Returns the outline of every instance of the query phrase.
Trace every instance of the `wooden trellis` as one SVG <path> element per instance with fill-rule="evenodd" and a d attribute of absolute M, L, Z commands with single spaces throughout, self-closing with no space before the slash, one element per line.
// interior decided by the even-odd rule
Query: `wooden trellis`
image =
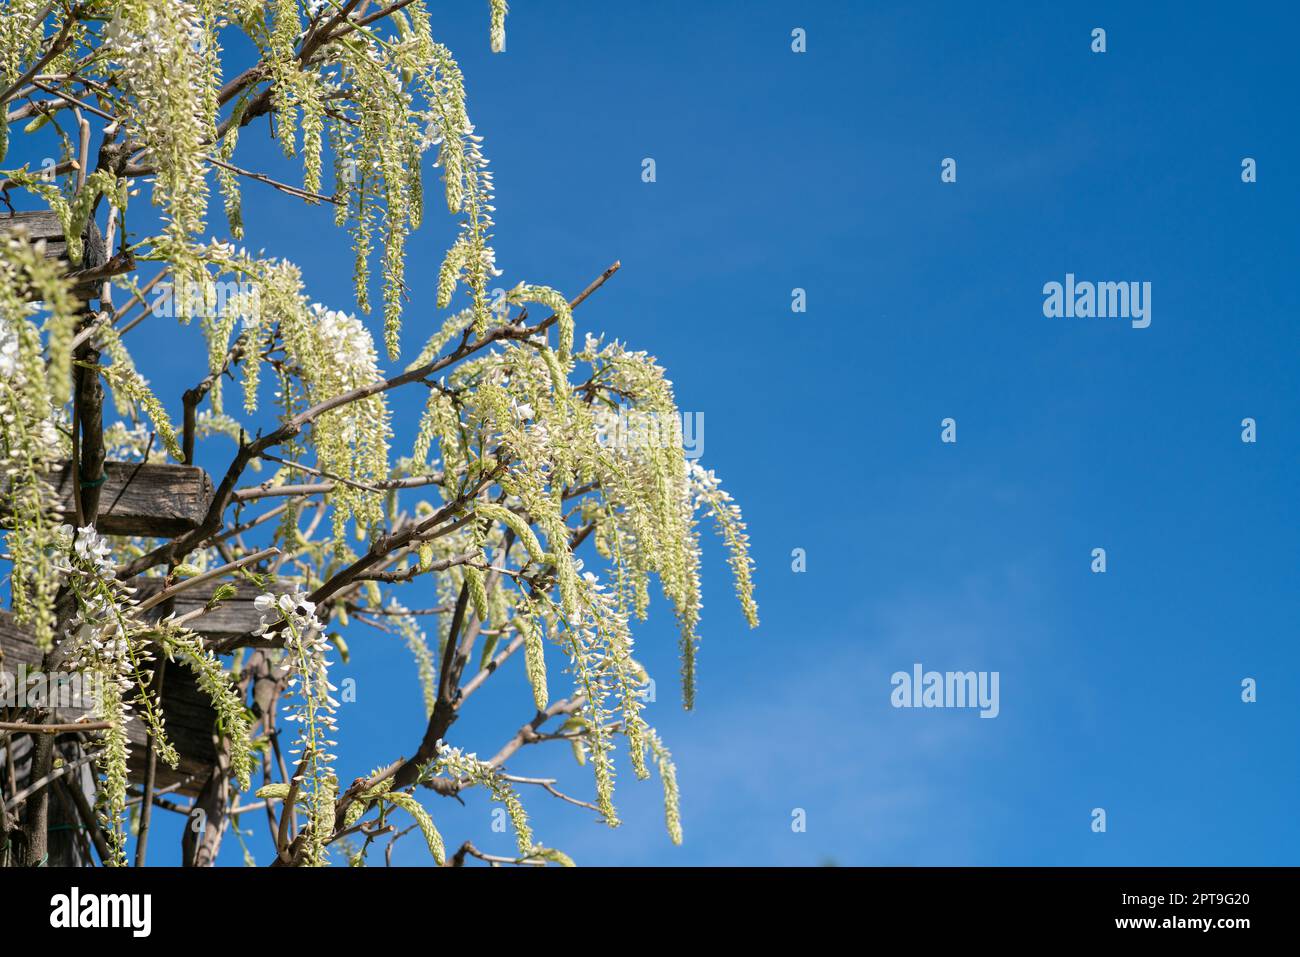
<path fill-rule="evenodd" d="M 213 741 L 214 712 L 206 695 L 200 691 L 187 668 L 171 667 L 161 695 L 167 731 L 182 760 L 176 770 L 158 766 L 158 787 L 175 785 L 182 794 L 196 794 L 216 758 Z M 229 642 L 256 629 L 262 617 L 252 604 L 260 591 L 249 582 L 235 583 L 235 592 L 186 624 L 212 644 Z M 43 658 L 30 631 L 16 624 L 11 613 L 0 610 L 0 669 L 16 676 L 20 664 L 30 672 L 43 670 Z M 151 608 L 144 617 L 155 621 L 162 617 L 165 609 L 179 617 L 205 609 L 211 598 L 215 586 L 179 592 L 169 603 Z M 143 776 L 142 756 L 147 733 L 138 717 L 130 721 L 129 730 L 132 747 L 132 777 Z M 137 578 L 129 583 L 136 589 L 135 598 L 142 601 L 160 593 L 164 584 L 161 578 Z M 138 525 L 125 527 L 114 534 L 142 534 L 141 527 L 156 524 L 158 516 L 142 516 Z M 72 722 L 85 715 L 76 709 L 59 709 L 54 716 L 57 723 Z M 170 516 L 173 510 L 164 502 L 160 511 Z"/>
<path fill-rule="evenodd" d="M 21 211 L 0 215 L 0 233 L 24 231 L 31 242 L 45 242 L 45 257 L 67 261 L 67 245 L 60 219 L 51 209 L 31 211 Z M 81 262 L 94 264 L 103 262 L 106 258 L 103 239 L 92 218 L 87 227 L 86 244 Z"/>
<path fill-rule="evenodd" d="M 127 536 L 172 537 L 199 526 L 212 498 L 212 483 L 206 472 L 196 467 L 161 464 L 106 462 L 96 526 L 102 533 Z M 176 769 L 155 761 L 154 788 L 196 798 L 217 766 L 216 714 L 207 695 L 200 690 L 192 673 L 180 664 L 169 665 L 160 696 L 167 734 L 180 759 Z M 186 625 L 211 643 L 228 642 L 257 628 L 261 617 L 252 603 L 260 591 L 249 582 L 236 583 L 234 594 L 208 609 L 217 581 L 181 592 L 144 613 L 147 620 L 157 620 L 169 612 L 180 616 L 201 612 Z M 0 670 L 12 676 L 11 687 L 24 667 L 27 673 L 44 671 L 50 665 L 29 630 L 17 624 L 10 612 L 0 610 Z M 138 785 L 145 781 L 147 730 L 138 715 L 127 724 L 130 744 L 129 779 Z M 71 464 L 67 463 L 49 477 L 60 502 L 59 508 L 70 522 L 75 512 Z M 70 839 L 57 841 L 50 838 L 50 863 L 87 864 L 84 853 Z M 27 739 L 10 737 L 8 746 L 14 749 L 17 791 L 30 784 Z M 82 766 L 70 782 L 78 794 L 60 788 L 60 799 L 94 801 L 89 766 Z M 158 595 L 166 583 L 160 578 L 137 578 L 130 582 L 139 601 Z M 50 710 L 49 723 L 66 724 L 86 718 L 85 708 L 57 707 Z M 81 752 L 72 733 L 58 738 L 65 763 Z M 63 816 L 63 825 L 76 829 L 76 824 L 57 803 L 51 807 L 51 821 Z M 67 609 L 61 608 L 61 618 L 67 618 Z"/>
<path fill-rule="evenodd" d="M 198 527 L 208 511 L 213 493 L 212 481 L 204 470 L 186 465 L 104 461 L 96 485 L 95 528 L 107 535 L 171 538 Z M 160 694 L 166 732 L 180 759 L 176 769 L 155 761 L 153 788 L 197 796 L 218 764 L 215 711 L 187 667 L 170 666 Z M 58 216 L 51 210 L 0 214 L 0 239 L 11 234 L 41 246 L 45 258 L 59 262 L 77 297 L 86 302 L 99 298 L 103 281 L 135 266 L 128 252 L 111 258 L 93 218 L 87 223 L 80 264 L 68 260 L 67 239 Z M 228 641 L 255 629 L 261 619 L 252 604 L 257 592 L 250 584 L 239 584 L 234 595 L 187 623 L 210 642 Z M 32 632 L 18 625 L 9 612 L 0 611 L 0 670 L 12 676 L 11 687 L 16 685 L 18 675 L 60 670 L 57 653 L 48 657 L 37 648 Z M 0 773 L 13 769 L 1 792 L 10 800 L 30 784 L 31 738 L 17 733 L 0 742 Z M 94 801 L 90 766 L 83 764 L 67 775 L 69 787 L 57 788 L 61 800 L 51 803 L 51 820 L 75 831 L 77 818 L 85 813 L 60 806 L 63 800 Z M 46 477 L 56 496 L 56 507 L 64 521 L 75 522 L 78 478 L 71 462 L 65 462 Z M 145 614 L 152 621 L 171 611 L 181 616 L 206 608 L 216 584 L 183 591 Z M 148 731 L 138 715 L 128 723 L 130 780 L 142 784 L 146 775 Z M 85 851 L 66 836 L 69 831 L 50 830 L 50 863 L 87 864 Z M 72 724 L 86 717 L 86 708 L 60 706 L 48 709 L 47 724 Z M 63 761 L 70 766 L 82 752 L 75 732 L 59 734 L 56 746 Z M 157 594 L 165 585 L 160 578 L 140 578 L 131 582 L 140 601 Z M 60 620 L 71 614 L 61 601 Z"/>
<path fill-rule="evenodd" d="M 175 787 L 182 794 L 197 794 L 216 758 L 213 738 L 215 714 L 206 695 L 200 690 L 187 669 L 170 666 L 161 696 L 167 734 L 181 758 L 175 771 L 159 762 L 156 769 L 156 785 L 161 788 Z M 0 610 L 0 668 L 16 678 L 22 673 L 19 666 L 25 666 L 27 673 L 43 671 L 44 654 L 37 648 L 31 632 L 15 623 L 10 613 Z M 131 781 L 141 782 L 144 775 L 144 757 L 147 734 L 143 721 L 137 715 L 128 722 L 128 737 L 131 743 L 129 768 Z M 65 724 L 86 718 L 86 709 L 74 707 L 51 708 L 51 723 Z"/>

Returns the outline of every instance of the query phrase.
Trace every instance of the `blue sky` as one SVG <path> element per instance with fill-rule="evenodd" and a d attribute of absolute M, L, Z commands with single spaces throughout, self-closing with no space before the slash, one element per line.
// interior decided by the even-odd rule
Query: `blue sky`
<path fill-rule="evenodd" d="M 516 1 L 507 22 L 508 52 L 487 52 L 487 4 L 435 5 L 435 33 L 454 50 L 467 76 L 471 112 L 497 174 L 497 249 L 504 287 L 526 278 L 574 293 L 616 258 L 623 270 L 577 312 L 579 330 L 604 330 L 656 355 L 670 371 L 681 407 L 706 418 L 704 465 L 716 470 L 745 510 L 753 540 L 762 628 L 748 632 L 733 598 L 721 547 L 707 540 L 698 709 L 679 708 L 672 614 L 658 601 L 637 645 L 659 686 L 649 714 L 678 760 L 686 844 L 673 848 L 664 832 L 658 785 L 620 769 L 617 832 L 541 793 L 524 793 L 539 839 L 586 864 L 1283 864 L 1297 861 L 1298 532 L 1297 219 L 1293 12 L 1287 5 L 681 2 L 629 5 Z M 424 728 L 419 690 L 406 651 L 390 636 L 353 629 L 349 636 L 359 699 L 340 713 L 343 779 L 413 750 Z M 249 182 L 244 189 L 249 244 L 300 263 L 315 300 L 351 309 L 349 240 L 329 227 L 329 215 Z M 890 707 L 891 673 L 925 668 L 1000 672 L 1000 715 Z M 1065 277 L 1152 283 L 1152 323 L 1044 317 L 1042 285 Z M 532 714 L 521 662 L 511 662 L 453 728 L 454 744 L 490 755 Z M 438 209 L 432 172 L 428 222 L 410 244 L 406 352 L 436 327 L 432 285 L 455 225 Z M 163 333 L 128 343 L 178 418 L 181 391 L 203 374 L 197 329 Z M 447 841 L 509 854 L 482 794 L 428 803 Z M 525 749 L 509 767 L 517 774 L 559 774 L 566 791 L 589 794 L 590 778 L 559 744 Z M 293 166 L 259 144 L 262 120 L 244 133 L 235 161 L 289 178 Z M 420 840 L 400 842 L 394 863 L 426 863 Z M 957 420 L 957 444 L 940 443 L 942 418 Z M 1258 183 L 1241 182 L 1242 157 L 1257 159 Z M 1107 573 L 1089 572 L 1093 548 L 1107 549 Z M 1258 680 L 1258 702 L 1240 701 L 1242 678 Z M 957 183 L 940 183 L 943 158 L 957 159 Z M 807 313 L 791 313 L 792 288 L 807 289 Z M 1106 28 L 1107 52 L 1090 53 L 1092 28 Z M 1241 442 L 1241 419 L 1257 419 L 1258 442 Z M 398 403 L 409 436 L 418 395 Z M 164 863 L 177 843 L 161 836 L 150 845 Z M 790 51 L 793 28 L 807 30 L 807 53 Z M 1107 833 L 1090 830 L 1094 807 L 1107 809 Z M 641 182 L 642 158 L 656 159 L 657 182 Z M 189 367 L 170 351 L 183 340 L 194 347 Z M 793 548 L 806 549 L 807 572 L 791 571 Z M 791 831 L 793 810 L 806 811 L 806 832 Z M 228 837 L 222 862 L 239 863 Z"/>

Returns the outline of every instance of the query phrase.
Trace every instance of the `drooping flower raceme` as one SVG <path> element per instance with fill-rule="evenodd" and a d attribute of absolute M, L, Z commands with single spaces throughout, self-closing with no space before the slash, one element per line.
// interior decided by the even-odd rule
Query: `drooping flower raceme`
<path fill-rule="evenodd" d="M 520 857 L 526 858 L 534 852 L 533 833 L 524 809 L 509 781 L 505 780 L 489 763 L 479 760 L 474 753 L 466 754 L 458 749 L 439 741 L 438 756 L 431 770 L 445 772 L 462 786 L 473 785 L 486 786 L 495 801 L 503 804 L 514 829 Z"/>
<path fill-rule="evenodd" d="M 587 334 L 579 346 L 570 300 L 557 289 L 511 276 L 498 293 L 493 173 L 467 107 L 465 81 L 450 50 L 435 40 L 426 0 L 412 0 L 375 12 L 332 1 L 107 0 L 66 6 L 16 0 L 0 23 L 0 87 L 15 84 L 71 16 L 70 43 L 41 69 L 52 76 L 76 77 L 117 119 L 122 160 L 57 183 L 23 168 L 2 176 L 57 215 L 73 262 L 90 219 L 126 229 L 122 247 L 182 292 L 172 314 L 147 305 L 150 320 L 199 318 L 207 350 L 204 386 L 187 392 L 185 428 L 173 428 L 166 405 L 127 351 L 129 324 L 92 319 L 54 263 L 30 242 L 0 242 L 0 503 L 15 616 L 44 649 L 66 640 L 81 667 L 110 676 L 100 711 L 108 720 L 101 805 L 119 860 L 126 794 L 126 715 L 137 713 L 166 755 L 162 710 L 142 688 L 151 646 L 190 668 L 215 708 L 241 787 L 251 771 L 247 709 L 214 644 L 179 618 L 141 623 L 128 588 L 114 577 L 113 552 L 139 575 L 166 567 L 170 582 L 250 554 L 244 534 L 270 540 L 302 587 L 257 598 L 266 653 L 290 681 L 286 718 L 298 724 L 293 780 L 271 785 L 305 821 L 285 855 L 295 863 L 323 863 L 336 826 L 330 645 L 321 623 L 350 615 L 407 640 L 431 724 L 448 694 L 474 689 L 513 655 L 529 680 L 523 703 L 565 723 L 560 733 L 595 774 L 595 806 L 613 826 L 615 749 L 623 739 L 636 777 L 661 772 L 668 834 L 682 838 L 672 757 L 642 715 L 649 675 L 633 656 L 631 622 L 646 618 L 655 581 L 677 617 L 684 705 L 692 707 L 702 602 L 699 519 L 712 516 L 728 551 L 743 615 L 757 624 L 747 537 L 739 511 L 713 475 L 688 461 L 670 424 L 679 418 L 672 383 L 653 356 Z M 71 459 L 73 375 L 102 377 L 124 422 L 105 425 L 105 445 L 118 461 L 188 459 L 181 442 L 219 432 L 238 444 L 239 456 L 220 489 L 236 503 L 206 535 L 171 540 L 99 536 L 92 527 L 58 530 L 60 506 L 44 478 Z M 287 154 L 302 153 L 302 187 L 276 184 L 312 204 L 333 200 L 336 225 L 351 228 L 357 313 L 311 304 L 298 266 L 205 235 L 209 168 L 219 182 L 231 236 L 242 243 L 240 137 L 261 131 L 252 114 L 273 113 L 275 136 Z M 406 272 L 406 240 L 425 215 L 423 173 L 432 158 L 458 228 L 443 260 Z M 508 807 L 523 859 L 566 862 L 561 852 L 533 846 L 526 818 L 503 770 L 451 748 L 441 766 L 455 784 L 481 783 Z M 409 774 L 346 793 L 345 830 L 368 810 L 404 809 L 415 818 L 437 862 L 447 855 L 431 816 L 410 791 Z M 378 352 L 399 361 L 403 304 L 418 282 L 434 288 L 438 308 L 402 381 L 385 382 Z M 396 386 L 429 389 L 407 457 L 389 461 Z M 221 45 L 228 36 L 253 47 L 258 65 L 222 77 Z M 387 585 L 416 579 L 437 607 L 412 610 L 392 603 Z M 375 253 L 382 268 L 382 347 L 367 328 Z M 245 423 L 222 405 L 222 381 L 242 377 Z M 491 47 L 504 51 L 505 0 L 489 0 Z M 160 223 L 125 208 L 137 189 L 151 195 Z M 84 345 L 102 355 L 97 364 L 72 355 L 74 335 L 99 323 Z M 76 617 L 61 622 L 55 598 L 65 584 L 74 596 Z M 325 149 L 332 151 L 334 195 L 321 197 Z M 257 489 L 240 470 L 278 465 Z M 144 274 L 113 279 L 144 298 Z M 73 106 L 54 100 L 32 131 Z M 230 600 L 235 586 L 224 581 L 210 601 Z M 264 494 L 280 501 L 248 522 Z M 418 615 L 437 614 L 426 641 Z M 328 594 L 317 613 L 306 592 Z"/>
<path fill-rule="evenodd" d="M 154 657 L 145 638 L 150 626 L 137 619 L 129 589 L 117 580 L 109 546 L 93 527 L 61 526 L 59 536 L 70 558 L 64 568 L 66 584 L 77 609 L 67 626 L 68 663 L 79 672 L 94 676 L 98 692 L 94 716 L 109 723 L 99 762 L 105 780 L 99 794 L 99 810 L 113 856 L 111 864 L 125 864 L 125 832 L 124 826 L 129 748 L 126 723 L 137 709 L 154 740 L 156 756 L 174 769 L 179 757 L 166 736 L 160 704 L 145 691 L 147 668 Z"/>
<path fill-rule="evenodd" d="M 336 689 L 329 681 L 329 642 L 322 633 L 314 605 L 302 590 L 289 594 L 260 594 L 253 603 L 263 617 L 256 633 L 264 634 L 273 626 L 283 634 L 284 664 L 292 675 L 288 681 L 283 720 L 300 725 L 295 745 L 290 752 L 298 766 L 293 778 L 306 805 L 310 822 L 305 862 L 313 865 L 326 864 L 326 842 L 332 834 L 337 778 L 333 770 L 337 700 L 331 695 Z"/>

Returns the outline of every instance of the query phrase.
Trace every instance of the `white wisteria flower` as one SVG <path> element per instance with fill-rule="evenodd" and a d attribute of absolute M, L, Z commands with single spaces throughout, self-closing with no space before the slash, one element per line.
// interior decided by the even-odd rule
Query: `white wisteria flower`
<path fill-rule="evenodd" d="M 18 368 L 19 356 L 19 344 L 17 331 L 6 321 L 0 318 L 0 375 L 7 379 L 13 377 Z"/>
<path fill-rule="evenodd" d="M 378 375 L 378 369 L 373 341 L 365 326 L 356 316 L 315 303 L 311 307 L 311 313 L 322 352 L 336 362 L 340 368 L 351 371 L 364 378 L 372 378 Z"/>
<path fill-rule="evenodd" d="M 310 601 L 305 591 L 297 589 L 293 592 L 276 595 L 268 592 L 260 594 L 253 600 L 254 607 L 261 616 L 260 624 L 253 634 L 264 635 L 270 626 L 288 621 L 298 632 L 306 632 L 319 626 L 315 618 L 316 604 Z"/>

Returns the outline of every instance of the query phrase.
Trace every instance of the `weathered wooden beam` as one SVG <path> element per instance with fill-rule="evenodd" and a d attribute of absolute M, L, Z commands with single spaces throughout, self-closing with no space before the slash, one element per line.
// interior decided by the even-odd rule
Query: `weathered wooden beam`
<path fill-rule="evenodd" d="M 60 220 L 52 209 L 0 214 L 0 237 L 16 233 L 22 234 L 31 242 L 45 242 L 44 252 L 45 258 L 61 261 L 65 270 L 75 281 L 74 293 L 80 298 L 86 300 L 99 298 L 101 284 L 106 277 L 128 270 L 123 262 L 109 268 L 110 262 L 102 235 L 93 219 L 89 220 L 83 238 L 83 254 L 80 264 L 72 264 L 68 257 L 67 243 Z M 129 268 L 135 268 L 132 260 Z"/>
<path fill-rule="evenodd" d="M 40 670 L 43 654 L 37 647 L 33 637 L 28 630 L 16 622 L 11 612 L 0 610 L 0 670 L 15 676 L 20 664 L 26 666 L 28 670 Z"/>
<path fill-rule="evenodd" d="M 179 793 L 195 796 L 205 783 L 217 758 L 214 740 L 216 715 L 207 696 L 200 690 L 192 673 L 182 665 L 168 668 L 168 677 L 163 689 L 162 704 L 166 731 L 179 756 L 178 766 L 174 770 L 162 763 L 157 764 L 155 787 L 165 788 L 179 783 Z M 26 673 L 41 670 L 43 657 L 30 633 L 16 623 L 9 612 L 0 611 L 0 669 L 17 679 L 20 665 L 26 665 Z M 137 716 L 129 720 L 127 728 L 131 749 L 128 765 L 130 780 L 137 782 L 143 780 L 145 747 L 147 732 L 143 721 Z M 54 710 L 54 722 L 61 723 L 75 721 L 87 713 L 87 708 L 61 707 Z"/>
<path fill-rule="evenodd" d="M 258 627 L 262 614 L 256 610 L 252 603 L 262 591 L 250 582 L 234 582 L 235 594 L 198 617 L 185 623 L 186 627 L 215 642 L 232 640 Z M 171 599 L 173 611 L 178 618 L 206 606 L 215 589 L 209 584 L 178 593 Z M 133 598 L 142 601 L 155 595 L 163 589 L 163 579 L 158 577 L 140 577 L 131 580 L 128 584 L 138 590 Z M 145 612 L 151 620 L 157 620 L 162 614 L 163 605 Z M 291 590 L 292 584 L 274 587 L 274 591 Z"/>
<path fill-rule="evenodd" d="M 0 215 L 0 235 L 23 231 L 32 243 L 45 241 L 45 257 L 53 259 L 67 259 L 66 243 L 61 222 L 53 210 L 21 211 Z"/>
<path fill-rule="evenodd" d="M 96 526 L 102 534 L 133 535 L 171 538 L 198 527 L 208 510 L 213 494 L 211 479 L 202 469 L 192 466 L 107 461 L 103 463 L 105 480 L 99 487 L 99 505 Z M 70 522 L 75 520 L 74 481 L 71 463 L 66 462 L 45 477 L 56 493 L 56 506 L 61 516 Z"/>
<path fill-rule="evenodd" d="M 213 494 L 213 486 L 206 472 L 198 467 L 166 464 L 114 462 L 104 462 L 106 479 L 100 489 L 99 510 L 96 526 L 104 534 L 149 536 L 170 538 L 196 528 L 207 513 Z M 60 513 L 70 522 L 75 516 L 74 485 L 71 463 L 65 463 L 58 471 L 47 477 L 57 493 Z"/>

